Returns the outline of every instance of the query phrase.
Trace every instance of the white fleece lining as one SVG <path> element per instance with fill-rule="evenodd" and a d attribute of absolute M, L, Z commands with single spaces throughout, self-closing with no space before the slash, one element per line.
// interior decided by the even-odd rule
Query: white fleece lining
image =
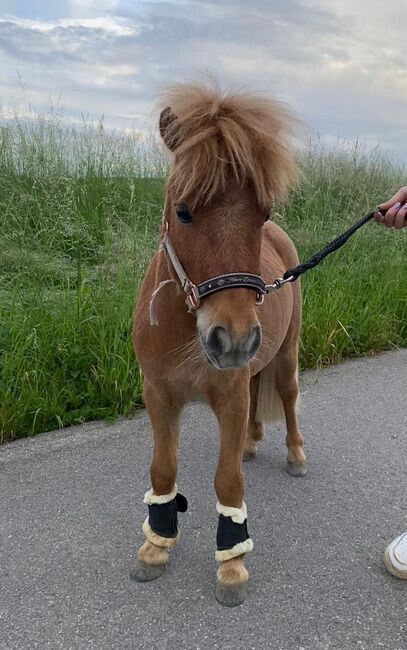
<path fill-rule="evenodd" d="M 215 560 L 220 562 L 228 560 L 238 556 L 244 553 L 252 552 L 253 548 L 253 539 L 249 538 L 243 542 L 238 543 L 234 545 L 231 549 L 219 550 L 215 551 Z"/>
<path fill-rule="evenodd" d="M 155 495 L 152 488 L 146 492 L 143 501 L 144 503 L 149 505 L 158 504 L 163 504 L 167 503 L 173 499 L 174 499 L 177 493 L 178 488 L 176 483 L 173 490 L 171 493 L 164 495 Z"/>
<path fill-rule="evenodd" d="M 227 517 L 231 517 L 232 521 L 236 523 L 241 524 L 247 519 L 247 508 L 245 503 L 243 500 L 241 508 L 238 508 L 221 505 L 219 500 L 216 505 L 217 512 Z"/>
<path fill-rule="evenodd" d="M 147 540 L 156 546 L 167 548 L 173 548 L 178 541 L 179 537 L 179 532 L 176 538 L 165 538 L 159 535 L 153 531 L 150 525 L 147 517 L 143 524 L 142 529 Z"/>

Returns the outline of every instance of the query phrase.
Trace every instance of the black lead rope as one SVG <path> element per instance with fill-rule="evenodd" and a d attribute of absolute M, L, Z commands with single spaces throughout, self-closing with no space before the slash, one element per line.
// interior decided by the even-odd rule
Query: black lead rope
<path fill-rule="evenodd" d="M 366 215 L 351 227 L 328 244 L 320 251 L 308 260 L 292 269 L 286 271 L 283 276 L 284 280 L 292 282 L 298 279 L 299 276 L 318 265 L 326 256 L 342 247 L 350 237 L 352 235 L 365 224 L 374 217 L 375 211 L 373 211 Z"/>

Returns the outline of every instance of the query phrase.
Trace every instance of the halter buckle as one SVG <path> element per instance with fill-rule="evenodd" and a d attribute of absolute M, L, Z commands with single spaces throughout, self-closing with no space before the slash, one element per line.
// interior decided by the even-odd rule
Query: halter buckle
<path fill-rule="evenodd" d="M 200 304 L 200 299 L 198 289 L 196 285 L 190 282 L 188 287 L 187 294 L 186 302 L 189 307 L 189 311 L 196 311 Z"/>

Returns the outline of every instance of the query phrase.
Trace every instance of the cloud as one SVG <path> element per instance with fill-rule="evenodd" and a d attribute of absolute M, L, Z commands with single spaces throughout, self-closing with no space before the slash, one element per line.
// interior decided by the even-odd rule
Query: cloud
<path fill-rule="evenodd" d="M 21 105 L 32 101 L 44 112 L 51 99 L 59 98 L 67 113 L 73 116 L 81 114 L 104 115 L 107 125 L 129 127 L 132 121 L 141 129 L 151 124 L 151 111 L 158 89 L 164 84 L 196 78 L 198 70 L 212 72 L 225 84 L 245 85 L 289 101 L 304 120 L 323 136 L 381 141 L 407 159 L 407 142 L 405 122 L 405 105 L 407 98 L 407 43 L 404 32 L 407 20 L 405 0 L 388 0 L 385 7 L 379 0 L 361 0 L 347 9 L 341 0 L 253 0 L 250 4 L 242 0 L 180 0 L 137 2 L 126 0 L 56 0 L 52 5 L 54 13 L 45 15 L 4 16 L 0 21 L 0 45 L 3 55 L 0 89 L 2 103 Z"/>

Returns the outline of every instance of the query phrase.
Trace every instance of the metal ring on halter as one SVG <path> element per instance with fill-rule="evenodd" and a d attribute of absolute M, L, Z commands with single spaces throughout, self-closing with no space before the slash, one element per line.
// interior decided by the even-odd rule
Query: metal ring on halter
<path fill-rule="evenodd" d="M 264 300 L 264 298 L 265 294 L 263 293 L 258 292 L 256 295 L 256 305 L 259 306 L 263 304 Z"/>
<path fill-rule="evenodd" d="M 193 310 L 193 311 L 197 310 L 200 304 L 200 299 L 198 291 L 198 289 L 194 283 L 190 282 L 190 285 L 188 289 L 187 298 L 187 302 L 191 310 Z"/>

